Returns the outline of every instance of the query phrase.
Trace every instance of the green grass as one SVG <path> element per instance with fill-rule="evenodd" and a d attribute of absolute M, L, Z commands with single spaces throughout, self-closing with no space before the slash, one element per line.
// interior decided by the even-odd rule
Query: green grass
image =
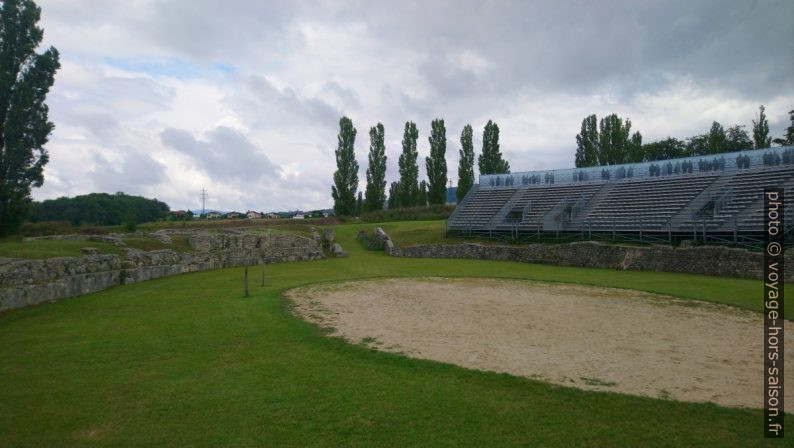
<path fill-rule="evenodd" d="M 762 412 L 560 387 L 525 378 L 472 370 L 380 352 L 324 336 L 323 331 L 293 316 L 282 294 L 289 288 L 310 283 L 382 276 L 477 276 L 534 279 L 623 287 L 757 308 L 762 290 L 760 281 L 714 278 L 690 275 L 575 268 L 470 260 L 401 259 L 366 250 L 353 239 L 361 225 L 336 226 L 338 240 L 351 255 L 347 258 L 266 266 L 268 286 L 261 289 L 254 280 L 249 299 L 242 298 L 242 269 L 230 269 L 170 277 L 49 304 L 0 314 L 0 446 L 561 446 L 792 446 L 762 439 Z M 794 302 L 791 287 L 786 302 Z M 407 232 L 418 223 L 405 223 Z"/>
<path fill-rule="evenodd" d="M 57 257 L 78 257 L 83 255 L 80 249 L 86 247 L 92 247 L 98 249 L 101 253 L 123 255 L 123 248 L 109 243 L 83 240 L 31 240 L 27 241 L 17 238 L 0 240 L 0 257 L 31 259 L 43 259 Z M 171 245 L 165 244 L 155 239 L 146 237 L 133 237 L 123 239 L 128 248 L 143 250 L 151 250 L 170 249 L 180 252 L 191 251 L 187 236 L 173 236 Z"/>
<path fill-rule="evenodd" d="M 429 221 L 414 221 L 358 224 L 357 228 L 364 229 L 371 233 L 376 227 L 381 227 L 389 236 L 396 245 L 401 247 L 406 246 L 425 244 L 459 244 L 465 242 L 484 244 L 506 244 L 505 242 L 480 238 L 447 238 L 445 235 L 445 222 L 442 220 L 431 220 Z"/>
<path fill-rule="evenodd" d="M 5 240 L 0 243 L 0 257 L 31 259 L 42 259 L 56 257 L 78 257 L 83 255 L 80 250 L 82 247 L 93 247 L 98 249 L 103 253 L 108 253 L 121 255 L 124 251 L 121 248 L 108 243 L 82 240 L 34 240 L 30 241 L 14 240 Z"/>

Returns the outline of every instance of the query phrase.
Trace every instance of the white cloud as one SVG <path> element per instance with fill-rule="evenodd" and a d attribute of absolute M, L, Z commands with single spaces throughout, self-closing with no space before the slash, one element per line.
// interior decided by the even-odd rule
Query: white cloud
<path fill-rule="evenodd" d="M 48 101 L 56 128 L 47 147 L 52 158 L 46 169 L 44 187 L 33 191 L 36 199 L 101 191 L 139 193 L 157 197 L 175 208 L 196 208 L 201 187 L 209 189 L 212 208 L 246 210 L 310 209 L 331 206 L 330 189 L 339 116 L 350 115 L 358 129 L 356 148 L 363 191 L 369 126 L 385 124 L 389 181 L 395 180 L 404 122 L 415 121 L 419 128 L 420 173 L 423 177 L 430 120 L 446 119 L 449 177 L 456 178 L 460 131 L 467 122 L 475 128 L 475 149 L 479 152 L 482 128 L 489 118 L 500 125 L 502 149 L 514 170 L 571 167 L 575 137 L 584 115 L 617 113 L 629 117 L 647 141 L 668 136 L 683 138 L 706 131 L 712 121 L 750 125 L 759 104 L 766 104 L 773 135 L 780 135 L 794 104 L 792 63 L 794 32 L 786 19 L 794 14 L 794 3 L 787 1 L 622 2 L 562 4 L 558 2 L 359 2 L 254 3 L 243 0 L 174 2 L 162 0 L 133 0 L 102 8 L 87 0 L 40 0 L 46 44 L 58 47 L 63 63 Z"/>

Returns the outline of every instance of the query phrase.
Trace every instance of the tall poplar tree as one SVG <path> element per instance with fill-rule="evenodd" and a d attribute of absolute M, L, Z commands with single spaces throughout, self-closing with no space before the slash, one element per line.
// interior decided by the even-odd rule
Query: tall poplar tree
<path fill-rule="evenodd" d="M 755 149 L 770 148 L 772 139 L 769 135 L 769 125 L 765 113 L 765 108 L 762 104 L 759 108 L 759 114 L 758 121 L 753 120 L 753 139 Z"/>
<path fill-rule="evenodd" d="M 44 101 L 53 84 L 55 72 L 60 68 L 58 51 L 51 47 L 39 55 L 36 50 L 43 37 L 43 30 L 37 26 L 42 11 L 32 0 L 4 0 L 0 6 L 0 236 L 14 233 L 29 213 L 31 201 L 31 188 L 43 186 L 43 168 L 48 161 L 48 153 L 44 147 L 54 126 L 48 119 L 48 108 Z"/>
<path fill-rule="evenodd" d="M 630 144 L 630 139 L 629 135 L 631 126 L 631 122 L 628 118 L 624 121 L 614 113 L 601 119 L 599 128 L 598 165 L 612 165 L 625 163 L 627 161 Z"/>
<path fill-rule="evenodd" d="M 404 135 L 402 141 L 402 152 L 398 160 L 400 177 L 399 186 L 400 186 L 399 207 L 410 207 L 417 204 L 419 191 L 417 157 L 418 157 L 417 146 L 418 132 L 415 123 L 409 121 L 405 123 Z"/>
<path fill-rule="evenodd" d="M 460 203 L 474 184 L 474 159 L 475 157 L 473 145 L 473 131 L 471 126 L 467 124 L 464 128 L 460 136 L 461 146 L 458 170 L 458 181 L 456 193 L 458 203 Z"/>
<path fill-rule="evenodd" d="M 369 212 L 375 211 L 383 209 L 386 198 L 385 194 L 386 180 L 385 180 L 387 157 L 385 153 L 384 136 L 384 127 L 380 122 L 376 126 L 371 128 L 369 133 L 370 137 L 370 146 L 368 158 L 368 168 L 366 174 L 367 182 L 364 209 Z"/>
<path fill-rule="evenodd" d="M 426 181 L 422 180 L 420 184 L 417 203 L 416 205 L 423 207 L 427 206 L 428 204 L 429 193 L 428 192 L 428 184 Z"/>
<path fill-rule="evenodd" d="M 427 184 L 427 201 L 430 204 L 444 204 L 446 201 L 446 187 L 448 170 L 445 157 L 446 151 L 446 131 L 443 119 L 434 119 L 431 124 L 431 134 L 429 138 L 430 150 L 430 154 L 426 159 L 426 171 L 428 179 Z"/>
<path fill-rule="evenodd" d="M 599 141 L 597 117 L 593 114 L 583 119 L 580 133 L 576 135 L 577 148 L 575 158 L 575 167 L 588 167 L 598 165 L 599 145 Z"/>
<path fill-rule="evenodd" d="M 357 131 L 354 127 L 352 121 L 346 116 L 340 119 L 340 130 L 338 136 L 338 147 L 335 152 L 337 169 L 333 176 L 334 180 L 334 186 L 332 186 L 332 196 L 334 200 L 334 211 L 337 216 L 351 216 L 355 213 L 356 199 L 356 194 L 358 186 L 358 171 L 359 167 L 354 154 L 354 144 Z"/>
<path fill-rule="evenodd" d="M 364 202 L 362 194 L 362 192 L 358 192 L 358 195 L 355 204 L 354 212 L 353 215 L 356 216 L 361 216 L 363 212 Z"/>
<path fill-rule="evenodd" d="M 484 129 L 482 151 L 478 159 L 479 170 L 481 175 L 494 174 L 504 174 L 510 172 L 510 167 L 508 162 L 503 160 L 499 145 L 499 129 L 497 124 L 493 121 L 489 120 Z"/>
<path fill-rule="evenodd" d="M 395 209 L 400 207 L 399 199 L 400 191 L 400 187 L 399 182 L 394 181 L 390 185 L 388 198 L 387 205 L 388 209 Z"/>

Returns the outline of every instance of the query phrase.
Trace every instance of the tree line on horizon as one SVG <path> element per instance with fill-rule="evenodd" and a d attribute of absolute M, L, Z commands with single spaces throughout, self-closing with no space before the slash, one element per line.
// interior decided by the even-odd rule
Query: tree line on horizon
<path fill-rule="evenodd" d="M 76 196 L 71 198 L 65 197 L 32 203 L 30 218 L 30 222 L 55 221 L 69 221 L 72 225 L 77 226 L 84 224 L 101 225 L 117 225 L 127 223 L 134 223 L 156 221 L 166 217 L 170 210 L 168 205 L 158 200 L 118 192 L 114 194 L 102 193 L 94 193 Z"/>
<path fill-rule="evenodd" d="M 657 161 L 683 157 L 708 155 L 752 149 L 769 148 L 772 143 L 783 146 L 794 144 L 794 110 L 789 112 L 791 124 L 780 138 L 772 139 L 769 133 L 769 125 L 765 112 L 765 107 L 761 104 L 758 116 L 752 121 L 752 137 L 743 125 L 736 124 L 726 129 L 715 120 L 708 131 L 682 140 L 672 137 L 649 143 L 643 144 L 640 132 L 631 133 L 631 122 L 629 118 L 623 119 L 616 114 L 611 114 L 598 121 L 595 114 L 589 115 L 582 120 L 580 133 L 576 135 L 576 143 L 575 164 L 577 168 L 594 166 Z"/>
<path fill-rule="evenodd" d="M 426 180 L 419 180 L 419 172 L 417 142 L 419 134 L 416 124 L 411 121 L 405 123 L 402 141 L 402 151 L 398 160 L 400 180 L 390 183 L 387 197 L 386 184 L 387 157 L 385 153 L 385 130 L 381 122 L 370 128 L 370 143 L 366 176 L 367 183 L 363 195 L 358 190 L 358 176 L 359 166 L 355 156 L 354 147 L 357 131 L 349 117 L 340 118 L 337 148 L 335 152 L 337 169 L 333 176 L 332 194 L 335 214 L 342 216 L 359 216 L 363 213 L 381 210 L 386 206 L 390 209 L 441 204 L 446 203 L 446 187 L 448 172 L 446 160 L 447 140 L 444 119 L 434 119 L 431 123 L 431 132 L 429 137 L 430 153 L 425 159 Z M 509 163 L 503 159 L 499 146 L 499 129 L 496 123 L 489 119 L 483 133 L 482 152 L 477 159 L 480 174 L 495 174 L 510 173 Z M 474 184 L 474 166 L 473 129 L 468 123 L 461 132 L 460 140 L 457 197 L 459 202 Z"/>

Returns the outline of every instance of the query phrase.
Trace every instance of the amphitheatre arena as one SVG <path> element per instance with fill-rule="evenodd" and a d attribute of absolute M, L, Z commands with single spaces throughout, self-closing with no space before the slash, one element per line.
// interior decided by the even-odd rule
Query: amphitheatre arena
<path fill-rule="evenodd" d="M 291 290 L 286 296 L 294 302 L 297 313 L 316 325 L 329 328 L 335 336 L 376 349 L 483 370 L 513 374 L 571 387 L 686 401 L 709 402 L 732 407 L 757 407 L 763 384 L 756 363 L 763 346 L 757 332 L 763 321 L 757 313 L 717 304 L 684 300 L 636 291 L 565 284 L 474 278 L 426 278 L 422 279 L 386 279 L 318 285 Z M 794 356 L 794 340 L 791 322 L 786 320 L 786 356 Z M 786 380 L 794 382 L 794 375 L 787 374 Z M 787 411 L 794 409 L 794 404 L 787 404 Z"/>

